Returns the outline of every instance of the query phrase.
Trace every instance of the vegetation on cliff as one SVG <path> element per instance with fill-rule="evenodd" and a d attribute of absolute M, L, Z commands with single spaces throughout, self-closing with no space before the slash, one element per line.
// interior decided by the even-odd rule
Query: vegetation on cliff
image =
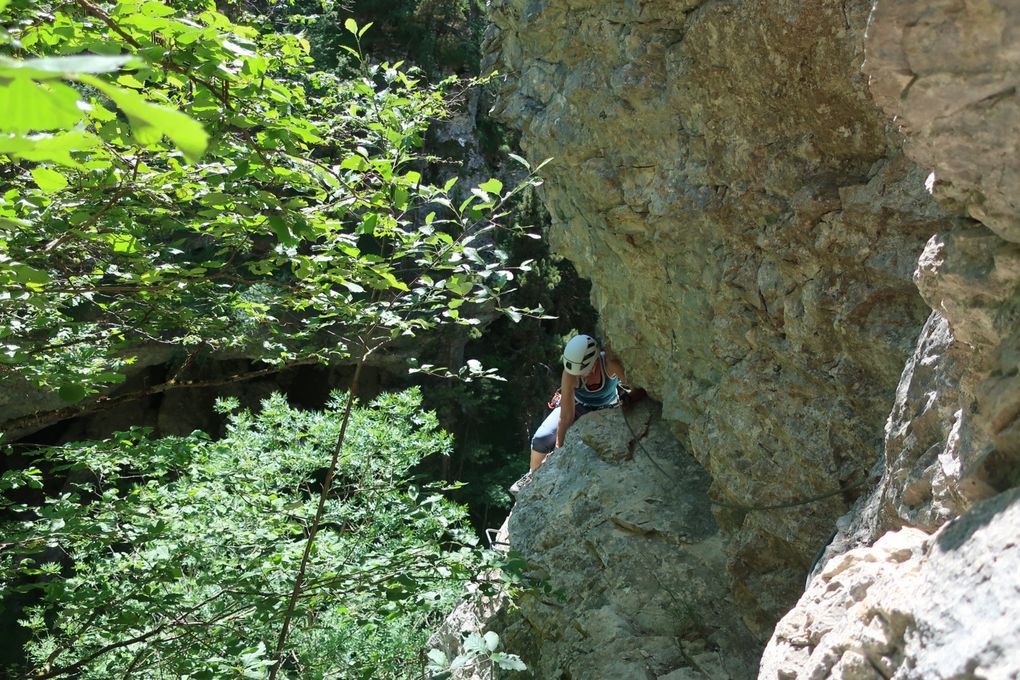
<path fill-rule="evenodd" d="M 525 182 L 513 188 L 496 179 L 462 189 L 455 178 L 433 183 L 421 145 L 428 122 L 445 115 L 447 87 L 428 85 L 414 68 L 366 60 L 360 46 L 369 26 L 343 20 L 345 70 L 317 71 L 306 39 L 204 2 L 0 0 L 4 20 L 0 38 L 0 376 L 52 389 L 67 405 L 44 416 L 53 420 L 188 386 L 181 376 L 111 396 L 143 346 L 185 353 L 182 369 L 208 355 L 245 357 L 254 367 L 235 381 L 301 364 L 364 360 L 389 344 L 446 325 L 476 326 L 482 306 L 519 318 L 531 311 L 503 305 L 503 297 L 527 263 L 511 267 L 498 233 L 510 201 L 534 181 L 523 159 Z M 423 624 L 477 566 L 460 510 L 412 479 L 412 469 L 429 453 L 447 453 L 450 444 L 414 393 L 383 397 L 367 409 L 353 408 L 356 380 L 349 395 L 337 395 L 324 413 L 294 411 L 279 396 L 264 403 L 261 412 L 233 415 L 220 442 L 201 435 L 155 439 L 139 428 L 108 439 L 34 450 L 35 466 L 3 472 L 5 543 L 0 546 L 0 572 L 5 581 L 7 611 L 30 632 L 17 672 L 36 677 L 408 677 L 422 667 L 414 659 Z M 487 374 L 474 360 L 462 368 L 419 365 L 418 372 L 471 378 Z M 32 416 L 3 424 L 7 431 L 44 422 Z"/>
<path fill-rule="evenodd" d="M 5 588 L 39 595 L 20 616 L 27 631 L 28 677 L 131 678 L 168 677 L 263 677 L 271 665 L 280 623 L 314 512 L 325 464 L 338 433 L 346 395 L 338 393 L 324 412 L 294 410 L 280 394 L 264 402 L 259 412 L 239 411 L 230 416 L 226 436 L 215 442 L 199 431 L 187 437 L 149 438 L 144 430 L 125 431 L 108 440 L 76 443 L 39 451 L 39 463 L 51 471 L 66 472 L 72 480 L 38 507 L 7 505 L 21 520 L 3 522 L 4 549 L 0 554 L 0 574 Z M 477 572 L 480 558 L 462 509 L 445 500 L 437 488 L 415 482 L 411 471 L 425 456 L 449 453 L 451 437 L 439 430 L 434 414 L 422 411 L 419 392 L 413 390 L 381 397 L 367 407 L 356 407 L 307 573 L 287 646 L 285 677 L 417 678 L 423 666 L 419 653 L 431 627 L 459 594 L 462 582 Z M 4 479 L 5 483 L 43 484 L 36 468 Z"/>

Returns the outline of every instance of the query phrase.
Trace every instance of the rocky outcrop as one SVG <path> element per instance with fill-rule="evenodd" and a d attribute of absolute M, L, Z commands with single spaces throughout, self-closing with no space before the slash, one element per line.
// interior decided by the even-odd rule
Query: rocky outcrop
<path fill-rule="evenodd" d="M 932 172 L 931 182 L 937 198 L 947 208 L 972 217 L 1007 241 L 1020 242 L 1020 166 L 1015 162 L 1020 143 L 1020 96 L 1016 90 L 1020 80 L 1020 24 L 1015 3 L 1010 0 L 984 0 L 978 3 L 955 0 L 909 0 L 902 2 L 876 1 L 867 32 L 867 57 L 863 70 L 870 76 L 872 96 L 903 133 L 907 154 Z"/>
<path fill-rule="evenodd" d="M 730 596 L 745 625 L 762 641 L 800 595 L 812 560 L 838 528 L 811 587 L 773 641 L 770 672 L 779 677 L 868 677 L 894 667 L 902 677 L 930 677 L 914 670 L 940 664 L 897 638 L 912 629 L 940 638 L 925 645 L 938 650 L 961 636 L 913 609 L 915 629 L 897 624 L 886 634 L 888 663 L 848 642 L 874 609 L 826 610 L 833 620 L 814 627 L 822 582 L 842 594 L 833 572 L 846 556 L 882 565 L 867 573 L 877 592 L 893 592 L 898 578 L 953 579 L 955 566 L 922 535 L 975 516 L 1020 482 L 1020 170 L 1014 161 L 1019 129 L 1020 13 L 1009 1 L 773 0 L 598 3 L 591 0 L 492 0 L 488 61 L 505 74 L 496 112 L 519 129 L 530 159 L 554 158 L 546 169 L 545 199 L 553 219 L 552 245 L 590 279 L 604 337 L 623 358 L 630 374 L 663 404 L 663 416 L 706 473 L 722 535 Z M 964 677 L 981 677 L 983 651 L 970 667 L 948 664 Z M 913 542 L 907 557 L 882 552 L 907 536 Z M 1020 669 L 1007 653 L 991 667 Z"/>
<path fill-rule="evenodd" d="M 526 592 L 512 607 L 506 599 L 465 601 L 432 642 L 451 658 L 457 656 L 461 631 L 497 631 L 507 649 L 522 656 L 533 678 L 611 678 L 615 680 L 676 680 L 700 678 L 737 679 L 753 676 L 760 649 L 735 612 L 726 587 L 724 543 L 711 514 L 705 473 L 672 434 L 654 405 L 645 403 L 626 413 L 618 409 L 587 414 L 569 431 L 566 444 L 537 471 L 531 483 L 523 488 L 508 523 L 509 545 L 530 563 L 530 576 L 545 585 Z M 461 677 L 485 678 L 486 668 L 472 668 Z"/>
<path fill-rule="evenodd" d="M 522 144 L 533 159 L 554 158 L 547 168 L 546 201 L 553 217 L 552 242 L 591 281 L 605 339 L 622 355 L 632 376 L 663 403 L 664 414 L 711 476 L 712 494 L 737 506 L 770 506 L 836 493 L 807 506 L 785 511 L 720 511 L 717 518 L 728 533 L 730 585 L 748 623 L 763 640 L 799 594 L 811 560 L 856 496 L 882 445 L 883 429 L 900 372 L 928 312 L 910 277 L 930 234 L 955 224 L 934 202 L 923 184 L 928 173 L 902 156 L 871 99 L 860 69 L 869 4 L 862 2 L 646 2 L 609 5 L 573 0 L 501 0 L 490 5 L 494 26 L 488 46 L 491 61 L 507 75 L 498 106 L 503 118 L 522 130 Z"/>
<path fill-rule="evenodd" d="M 795 678 L 852 678 L 858 680 L 893 678 L 926 680 L 1015 677 L 1020 666 L 1020 621 L 1015 614 L 1020 603 L 1017 574 L 1020 569 L 1017 528 L 1020 524 L 1020 491 L 1014 490 L 986 501 L 930 536 L 919 529 L 907 528 L 885 534 L 873 546 L 854 549 L 830 561 L 809 587 L 797 608 L 780 622 L 763 658 L 759 680 L 787 680 Z"/>
<path fill-rule="evenodd" d="M 905 132 L 907 152 L 931 170 L 926 184 L 946 209 L 980 219 L 931 236 L 913 276 L 924 300 L 934 310 L 903 373 L 887 426 L 881 478 L 877 488 L 840 521 L 840 532 L 827 552 L 825 565 L 792 612 L 778 626 L 763 663 L 761 678 L 808 677 L 858 678 L 871 677 L 936 678 L 1016 677 L 1020 661 L 1015 652 L 1020 632 L 1008 613 L 1020 604 L 1015 584 L 1020 443 L 1020 234 L 1015 199 L 1020 185 L 1010 149 L 1016 144 L 1020 115 L 1015 88 L 1020 61 L 1015 49 L 1020 16 L 1005 3 L 881 2 L 876 3 L 868 30 L 866 66 L 874 98 Z"/>
<path fill-rule="evenodd" d="M 946 208 L 975 217 L 980 223 L 968 222 L 931 237 L 918 263 L 915 279 L 923 298 L 937 314 L 944 316 L 955 342 L 930 363 L 939 370 L 959 373 L 955 455 L 950 467 L 962 469 L 966 482 L 960 493 L 971 500 L 1015 486 L 1020 480 L 1020 216 L 1020 170 L 1013 151 L 1020 142 L 1020 99 L 1015 88 L 1020 78 L 1020 12 L 1012 2 L 972 3 L 906 1 L 876 3 L 869 29 L 866 66 L 875 100 L 903 128 L 908 153 L 929 170 L 928 187 Z M 890 425 L 910 420 L 894 410 Z M 887 458 L 898 459 L 896 450 L 887 451 Z"/>

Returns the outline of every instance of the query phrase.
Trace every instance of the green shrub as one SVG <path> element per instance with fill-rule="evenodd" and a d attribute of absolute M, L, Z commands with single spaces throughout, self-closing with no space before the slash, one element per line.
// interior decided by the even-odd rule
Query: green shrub
<path fill-rule="evenodd" d="M 337 394 L 325 412 L 299 411 L 277 394 L 264 402 L 260 413 L 241 411 L 230 416 L 225 437 L 216 442 L 198 431 L 187 437 L 148 438 L 143 430 L 133 430 L 104 441 L 72 444 L 45 451 L 42 459 L 55 473 L 69 475 L 65 489 L 38 507 L 7 507 L 23 519 L 6 521 L 2 529 L 7 543 L 0 566 L 6 587 L 35 593 L 38 602 L 26 608 L 21 623 L 31 631 L 24 672 L 90 678 L 257 678 L 266 676 L 333 444 L 337 437 L 344 396 Z M 409 471 L 426 456 L 449 453 L 452 439 L 438 428 L 434 413 L 422 411 L 417 389 L 381 396 L 368 407 L 355 407 L 332 491 L 311 556 L 280 678 L 419 678 L 424 664 L 420 651 L 431 628 L 450 607 L 479 560 L 472 536 L 464 527 L 464 510 L 444 499 L 435 488 L 416 486 Z M 8 473 L 3 479 L 12 487 L 32 478 Z"/>

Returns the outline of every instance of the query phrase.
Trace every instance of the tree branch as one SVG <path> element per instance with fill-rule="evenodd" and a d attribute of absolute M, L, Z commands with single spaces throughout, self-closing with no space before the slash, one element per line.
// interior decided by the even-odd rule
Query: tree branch
<path fill-rule="evenodd" d="M 177 389 L 215 387 L 250 380 L 280 372 L 298 366 L 319 363 L 319 358 L 307 358 L 256 371 L 248 372 L 212 380 L 179 382 L 171 381 L 143 389 L 119 395 L 101 397 L 90 403 L 74 405 L 51 411 L 40 412 L 11 419 L 0 423 L 0 432 L 8 432 L 45 426 L 67 419 L 110 409 L 131 401 Z"/>
<path fill-rule="evenodd" d="M 145 641 L 159 634 L 171 626 L 181 622 L 189 615 L 222 595 L 225 591 L 221 591 L 198 603 L 179 615 L 176 619 L 162 624 L 153 629 L 126 640 L 122 640 L 108 644 L 85 657 L 70 665 L 46 670 L 42 673 L 35 676 L 36 680 L 43 680 L 76 672 L 83 668 L 90 662 L 111 651 Z"/>
<path fill-rule="evenodd" d="M 143 50 L 144 46 L 128 33 L 101 8 L 88 0 L 75 0 L 76 4 L 82 7 L 87 14 L 100 20 L 127 42 L 132 47 L 138 50 Z M 211 83 L 195 75 L 190 69 L 168 61 L 158 63 L 165 69 L 181 74 L 193 83 L 200 85 L 210 92 L 226 109 L 232 112 L 233 108 L 221 89 L 216 87 Z"/>
<path fill-rule="evenodd" d="M 269 673 L 268 680 L 275 680 L 284 660 L 284 651 L 297 602 L 300 597 L 310 555 L 321 521 L 340 455 L 350 420 L 353 402 L 357 395 L 360 376 L 368 355 L 367 351 L 362 353 L 351 381 L 351 385 L 340 429 L 320 495 L 316 513 L 310 528 L 299 567 L 283 621 L 280 634 L 274 656 L 275 662 Z"/>

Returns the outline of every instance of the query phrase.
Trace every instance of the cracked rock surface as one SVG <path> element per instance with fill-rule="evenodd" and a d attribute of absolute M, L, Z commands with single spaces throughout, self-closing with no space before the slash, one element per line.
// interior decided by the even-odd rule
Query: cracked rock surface
<path fill-rule="evenodd" d="M 815 678 L 926 680 L 1015 677 L 1020 666 L 1020 619 L 1015 614 L 1020 604 L 1020 552 L 1017 528 L 1020 524 L 1020 490 L 1014 490 L 984 502 L 930 536 L 919 529 L 906 528 L 883 535 L 873 546 L 857 548 L 831 560 L 812 582 L 797 608 L 780 621 L 763 657 L 759 680 L 783 680 Z"/>
<path fill-rule="evenodd" d="M 550 457 L 521 491 L 506 528 L 511 549 L 520 552 L 531 564 L 531 576 L 544 580 L 548 587 L 524 593 L 513 608 L 505 599 L 466 601 L 449 619 L 432 646 L 443 648 L 450 658 L 456 655 L 460 631 L 497 631 L 508 650 L 521 655 L 533 678 L 611 678 L 618 680 L 742 679 L 753 676 L 761 649 L 737 615 L 727 593 L 723 542 L 710 511 L 705 473 L 671 433 L 654 404 L 644 402 L 625 414 L 620 408 L 587 414 L 569 430 L 565 446 Z M 490 669 L 470 669 L 461 678 L 489 678 Z"/>
<path fill-rule="evenodd" d="M 606 3 L 583 0 L 493 0 L 487 47 L 488 61 L 506 75 L 495 111 L 522 133 L 522 145 L 532 160 L 553 159 L 545 169 L 545 200 L 553 219 L 551 242 L 591 283 L 605 339 L 623 358 L 629 374 L 663 404 L 664 416 L 710 475 L 713 496 L 743 506 L 775 505 L 832 493 L 801 511 L 716 512 L 727 538 L 729 585 L 747 623 L 763 641 L 800 593 L 805 573 L 838 517 L 848 511 L 882 448 L 883 429 L 902 368 L 929 313 L 910 277 L 931 233 L 952 228 L 959 220 L 940 209 L 924 186 L 928 172 L 903 156 L 860 71 L 870 2 L 769 0 Z"/>
<path fill-rule="evenodd" d="M 706 507 L 718 528 L 713 558 L 727 604 L 759 643 L 771 638 L 762 678 L 1003 678 L 1020 676 L 1020 634 L 1002 613 L 1016 607 L 1014 500 L 1020 476 L 1020 141 L 1020 7 L 1007 0 L 746 0 L 602 2 L 591 0 L 491 0 L 486 60 L 505 74 L 495 111 L 522 134 L 522 145 L 531 160 L 553 159 L 544 171 L 553 247 L 590 280 L 604 339 L 623 359 L 630 376 L 662 404 L 662 418 L 704 472 L 701 487 L 678 487 L 690 498 L 711 496 L 720 503 Z M 525 533 L 551 573 L 582 559 L 535 525 Z M 550 523 L 582 523 L 591 506 L 577 487 L 561 487 L 579 506 L 540 510 Z M 554 670 L 577 649 L 557 638 L 535 639 L 533 656 Z M 717 581 L 692 581 L 692 602 L 715 614 L 700 593 L 716 593 Z M 616 559 L 633 560 L 645 544 L 611 543 Z M 586 448 L 603 463 L 622 449 L 590 440 Z M 552 636 L 555 614 L 532 613 L 536 629 Z M 644 526 L 621 516 L 614 530 L 640 536 Z M 532 494 L 557 502 L 557 487 L 536 484 Z M 668 603 L 673 584 L 653 600 Z M 721 639 L 738 656 L 741 643 Z"/>

